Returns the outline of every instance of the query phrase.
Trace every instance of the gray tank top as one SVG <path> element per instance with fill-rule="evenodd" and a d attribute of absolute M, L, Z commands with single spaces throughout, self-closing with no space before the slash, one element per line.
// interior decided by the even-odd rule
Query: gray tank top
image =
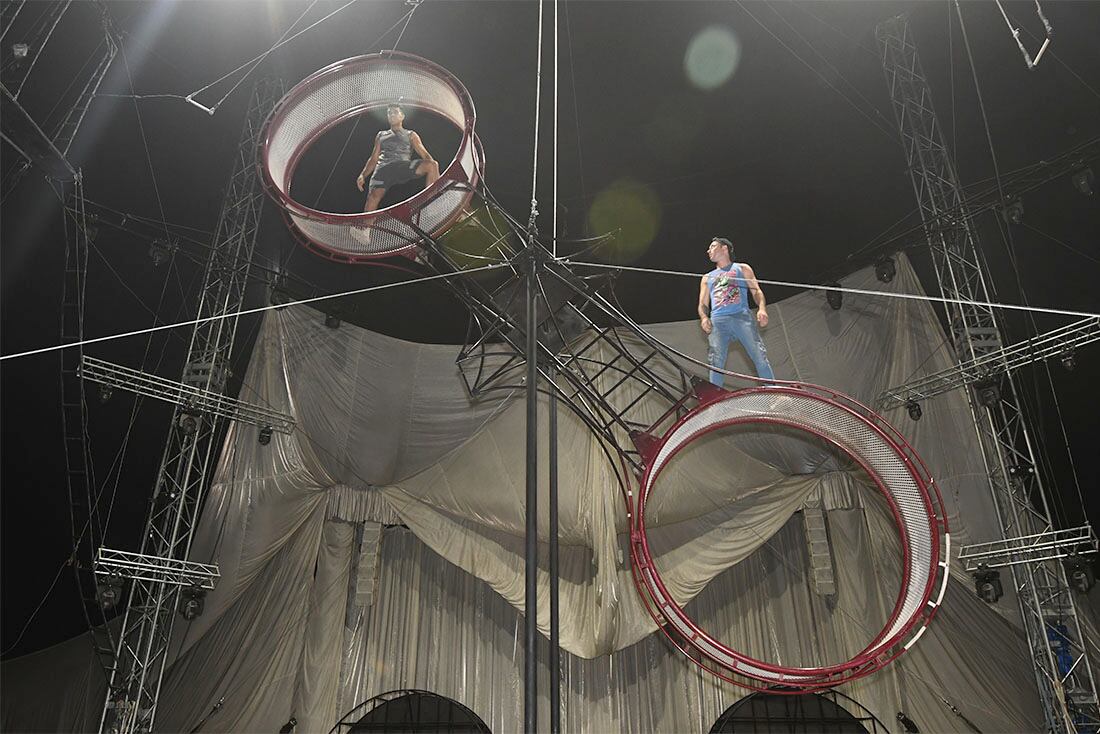
<path fill-rule="evenodd" d="M 386 130 L 381 132 L 378 137 L 380 146 L 379 164 L 387 163 L 395 161 L 410 161 L 412 148 L 410 139 L 412 131 L 403 129 L 398 131 Z"/>

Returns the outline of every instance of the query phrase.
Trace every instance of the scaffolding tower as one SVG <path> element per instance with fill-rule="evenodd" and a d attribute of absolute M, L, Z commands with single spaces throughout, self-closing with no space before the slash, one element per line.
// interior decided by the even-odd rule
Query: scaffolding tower
<path fill-rule="evenodd" d="M 106 578 L 120 578 L 129 585 L 128 602 L 119 634 L 100 723 L 100 732 L 152 732 L 177 607 L 185 616 L 197 613 L 206 590 L 212 588 L 218 574 L 216 566 L 187 560 L 215 449 L 227 419 L 224 412 L 205 410 L 203 403 L 176 405 L 150 505 L 139 555 L 100 548 L 95 573 Z M 264 197 L 256 171 L 255 156 L 264 121 L 282 93 L 281 85 L 267 80 L 259 82 L 253 90 L 205 272 L 197 323 L 193 331 L 181 381 L 207 394 L 225 394 L 235 335 L 253 253 Z"/>
<path fill-rule="evenodd" d="M 959 300 L 948 305 L 949 335 L 960 365 L 970 364 L 1003 350 L 1002 332 L 994 310 L 981 304 L 992 302 L 974 223 L 965 206 L 962 192 L 934 110 L 929 85 L 923 72 L 907 15 L 900 15 L 878 24 L 875 35 L 883 55 L 883 65 L 912 181 L 942 296 Z M 1094 679 L 1073 596 L 1063 564 L 1057 553 L 1019 559 L 1008 549 L 1004 564 L 1011 571 L 1048 732 L 1096 731 L 1100 720 Z M 1007 364 L 998 366 L 995 377 L 976 391 L 966 391 L 1005 549 L 1017 547 L 1027 537 L 1051 537 L 1054 530 L 1046 490 L 1037 470 L 1037 450 L 1029 432 L 1015 377 Z"/>

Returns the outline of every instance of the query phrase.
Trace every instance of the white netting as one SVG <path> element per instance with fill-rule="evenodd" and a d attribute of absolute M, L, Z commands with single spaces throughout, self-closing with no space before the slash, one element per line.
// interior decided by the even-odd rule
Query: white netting
<path fill-rule="evenodd" d="M 309 77 L 289 92 L 274 113 L 266 134 L 263 162 L 269 185 L 277 191 L 277 198 L 300 233 L 321 248 L 341 255 L 366 257 L 382 255 L 407 248 L 420 242 L 422 233 L 437 234 L 454 220 L 469 199 L 482 163 L 473 138 L 474 107 L 468 93 L 456 79 L 439 67 L 407 54 L 387 53 L 360 57 L 333 65 Z M 298 160 L 314 141 L 335 125 L 351 117 L 396 102 L 408 107 L 431 111 L 453 123 L 464 134 L 455 159 L 436 184 L 412 198 L 415 205 L 391 207 L 377 212 L 358 214 L 334 214 L 312 210 L 293 201 L 291 194 L 293 172 Z"/>
<path fill-rule="evenodd" d="M 906 566 L 909 572 L 903 584 L 899 609 L 888 625 L 872 642 L 879 647 L 903 630 L 923 608 L 927 590 L 938 569 L 932 564 L 933 548 L 939 545 L 938 527 L 930 515 L 927 492 L 906 462 L 906 457 L 867 422 L 834 403 L 811 394 L 774 390 L 763 390 L 729 397 L 701 408 L 683 423 L 665 440 L 653 461 L 642 496 L 643 504 L 653 488 L 665 463 L 684 445 L 715 427 L 745 418 L 782 421 L 826 438 L 866 464 L 882 482 L 897 508 L 903 541 L 907 543 Z M 799 679 L 790 675 L 768 671 L 733 661 L 730 656 L 693 631 L 687 623 L 671 613 L 669 619 L 682 635 L 712 659 L 732 669 L 739 669 L 756 678 L 774 681 Z M 664 598 L 659 585 L 650 582 L 649 587 L 660 607 L 671 601 Z"/>

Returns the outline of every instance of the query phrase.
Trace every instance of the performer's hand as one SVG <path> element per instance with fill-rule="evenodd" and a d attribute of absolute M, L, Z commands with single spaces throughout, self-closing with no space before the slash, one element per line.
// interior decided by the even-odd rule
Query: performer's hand
<path fill-rule="evenodd" d="M 712 330 L 712 323 L 708 317 L 702 317 L 700 322 L 701 328 L 705 334 L 710 334 Z"/>
<path fill-rule="evenodd" d="M 763 309 L 759 309 L 757 313 L 757 319 L 758 323 L 761 328 L 768 326 L 768 316 L 767 312 Z"/>
<path fill-rule="evenodd" d="M 357 179 L 356 183 L 359 191 L 363 192 L 365 189 L 365 183 L 366 183 L 364 175 L 360 174 Z"/>

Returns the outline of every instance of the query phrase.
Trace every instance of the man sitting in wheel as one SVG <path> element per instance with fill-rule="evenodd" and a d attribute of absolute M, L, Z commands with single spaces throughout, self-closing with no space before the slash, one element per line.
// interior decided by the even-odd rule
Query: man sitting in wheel
<path fill-rule="evenodd" d="M 358 190 L 369 189 L 364 211 L 369 212 L 378 208 L 386 192 L 390 187 L 402 184 L 419 177 L 425 177 L 427 186 L 431 186 L 440 176 L 439 166 L 426 149 L 417 133 L 403 128 L 404 114 L 399 104 L 392 104 L 387 107 L 387 117 L 390 127 L 377 134 L 372 154 L 357 179 Z M 411 159 L 413 150 L 418 155 L 418 160 Z"/>

